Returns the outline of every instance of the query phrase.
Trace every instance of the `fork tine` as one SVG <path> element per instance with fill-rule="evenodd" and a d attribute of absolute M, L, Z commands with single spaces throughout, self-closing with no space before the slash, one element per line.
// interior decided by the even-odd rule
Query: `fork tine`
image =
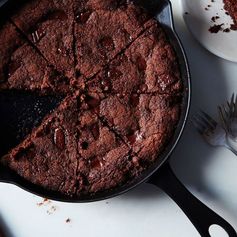
<path fill-rule="evenodd" d="M 199 113 L 197 113 L 196 117 L 204 124 L 205 128 L 205 130 L 209 129 L 213 129 L 211 130 L 215 129 L 215 128 L 217 124 L 217 122 L 206 113 L 204 111 L 200 110 Z"/>
<path fill-rule="evenodd" d="M 231 108 L 231 104 L 228 100 L 227 102 L 227 108 L 229 112 L 230 115 Z"/>
<path fill-rule="evenodd" d="M 209 115 L 202 110 L 200 110 L 201 116 L 203 121 L 204 119 L 210 127 L 211 126 L 213 128 L 215 128 L 217 126 L 217 122 Z"/>
<path fill-rule="evenodd" d="M 219 115 L 223 126 L 226 131 L 228 131 L 227 121 L 223 111 L 223 106 L 218 106 Z"/>
<path fill-rule="evenodd" d="M 237 117 L 237 93 L 235 97 L 234 108 L 234 116 Z"/>
<path fill-rule="evenodd" d="M 234 101 L 235 93 L 232 93 L 231 99 L 231 103 L 235 102 Z"/>
<path fill-rule="evenodd" d="M 235 94 L 233 93 L 231 97 L 230 108 L 230 116 L 232 116 L 234 111 L 234 100 Z"/>
<path fill-rule="evenodd" d="M 229 101 L 227 101 L 227 105 L 230 109 L 230 105 L 231 106 Z"/>
<path fill-rule="evenodd" d="M 196 120 L 200 122 L 199 123 L 203 124 L 203 125 L 205 128 L 210 126 L 208 122 L 207 122 L 205 118 L 204 120 L 204 117 L 199 113 L 197 113 L 196 116 Z"/>
<path fill-rule="evenodd" d="M 229 118 L 231 114 L 230 115 L 231 111 L 230 110 L 231 110 L 231 106 L 229 106 L 229 109 L 227 108 L 228 106 L 227 107 L 224 105 L 222 105 L 222 107 L 223 115 L 227 118 Z"/>
<path fill-rule="evenodd" d="M 199 133 L 202 135 L 205 129 L 205 126 L 201 123 L 200 122 L 196 116 L 194 116 L 191 120 L 192 123 Z"/>
<path fill-rule="evenodd" d="M 209 131 L 211 131 L 215 129 L 215 127 L 213 127 L 213 125 L 208 122 L 206 118 L 204 118 L 204 116 L 200 114 L 196 114 L 195 119 L 195 120 L 199 125 L 199 126 L 201 129 L 201 134 L 203 135 Z"/>

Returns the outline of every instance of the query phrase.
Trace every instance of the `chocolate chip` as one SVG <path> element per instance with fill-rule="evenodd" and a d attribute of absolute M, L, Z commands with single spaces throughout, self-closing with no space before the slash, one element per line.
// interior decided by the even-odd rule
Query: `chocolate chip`
<path fill-rule="evenodd" d="M 91 168 L 96 168 L 103 167 L 103 165 L 102 161 L 101 161 L 95 157 L 94 157 L 90 160 L 90 164 Z"/>
<path fill-rule="evenodd" d="M 119 70 L 114 67 L 110 68 L 107 72 L 107 77 L 111 79 L 115 79 L 121 77 L 123 75 Z"/>
<path fill-rule="evenodd" d="M 81 143 L 81 148 L 84 150 L 86 150 L 89 146 L 88 142 L 84 141 Z"/>
<path fill-rule="evenodd" d="M 101 47 L 109 51 L 113 50 L 115 46 L 114 45 L 113 39 L 109 36 L 106 36 L 102 38 L 99 40 L 99 43 L 100 47 Z"/>
<path fill-rule="evenodd" d="M 15 71 L 21 66 L 21 62 L 16 60 L 12 61 L 11 61 L 8 66 L 7 69 L 7 76 L 9 77 L 14 74 Z"/>
<path fill-rule="evenodd" d="M 102 90 L 107 92 L 111 90 L 112 84 L 111 86 L 111 81 L 106 78 L 104 78 L 101 80 L 101 84 Z"/>
<path fill-rule="evenodd" d="M 82 75 L 81 74 L 80 70 L 76 70 L 75 74 L 76 78 L 78 78 Z"/>
<path fill-rule="evenodd" d="M 136 94 L 132 94 L 130 98 L 130 104 L 134 107 L 136 107 L 139 103 L 139 96 Z"/>
<path fill-rule="evenodd" d="M 99 137 L 99 125 L 100 124 L 97 123 L 93 124 L 90 128 L 90 129 L 95 140 L 97 140 Z"/>
<path fill-rule="evenodd" d="M 88 105 L 90 108 L 95 108 L 99 106 L 100 105 L 100 101 L 97 99 L 89 95 L 86 95 L 85 100 L 85 101 Z"/>
<path fill-rule="evenodd" d="M 86 12 L 81 12 L 76 15 L 76 22 L 81 24 L 85 24 L 89 18 L 91 14 L 91 12 L 89 11 L 84 11 Z"/>
<path fill-rule="evenodd" d="M 141 56 L 141 55 L 137 57 L 136 62 L 137 66 L 140 71 L 145 71 L 147 66 L 145 59 Z"/>
<path fill-rule="evenodd" d="M 136 141 L 136 134 L 135 133 L 131 133 L 126 136 L 128 141 L 129 141 L 130 145 L 134 144 Z"/>
<path fill-rule="evenodd" d="M 54 142 L 57 147 L 62 150 L 63 149 L 64 149 L 66 144 L 65 143 L 65 136 L 64 132 L 62 128 L 57 128 L 56 130 L 55 128 L 54 135 Z"/>

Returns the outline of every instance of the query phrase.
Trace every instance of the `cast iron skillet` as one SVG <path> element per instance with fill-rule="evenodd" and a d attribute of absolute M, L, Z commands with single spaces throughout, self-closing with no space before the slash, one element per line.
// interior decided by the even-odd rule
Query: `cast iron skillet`
<path fill-rule="evenodd" d="M 137 0 L 138 4 L 141 4 L 149 10 L 159 21 L 162 25 L 176 51 L 180 65 L 183 83 L 185 88 L 182 109 L 181 117 L 174 135 L 165 149 L 158 159 L 156 163 L 140 177 L 128 184 L 112 190 L 99 193 L 92 196 L 86 196 L 78 198 L 65 196 L 59 193 L 46 190 L 25 180 L 5 167 L 0 167 L 0 182 L 11 183 L 16 185 L 28 191 L 37 195 L 59 201 L 81 203 L 102 200 L 116 196 L 124 193 L 144 182 L 148 182 L 157 186 L 164 190 L 180 207 L 188 217 L 200 234 L 204 237 L 209 237 L 209 227 L 213 224 L 219 225 L 226 230 L 230 237 L 236 237 L 237 235 L 234 229 L 222 218 L 203 204 L 187 190 L 175 176 L 170 167 L 169 160 L 171 154 L 178 142 L 182 134 L 187 118 L 190 106 L 191 88 L 190 76 L 186 57 L 182 46 L 175 32 L 173 24 L 171 5 L 169 0 L 152 0 L 148 1 L 142 0 Z M 51 96 L 45 97 L 40 97 L 34 94 L 16 92 L 0 92 L 0 124 L 4 124 L 1 131 L 5 131 L 0 136 L 1 144 L 5 144 L 0 151 L 0 155 L 10 148 L 8 145 L 15 146 L 27 131 L 18 131 L 22 124 L 28 129 L 38 124 L 47 112 L 51 109 L 56 106 L 60 99 Z M 1 9 L 4 14 L 9 14 L 9 11 L 13 6 L 9 0 Z M 35 104 L 40 108 L 39 110 L 35 109 Z M 40 114 L 36 111 L 43 111 Z M 33 119 L 29 119 L 29 114 Z"/>

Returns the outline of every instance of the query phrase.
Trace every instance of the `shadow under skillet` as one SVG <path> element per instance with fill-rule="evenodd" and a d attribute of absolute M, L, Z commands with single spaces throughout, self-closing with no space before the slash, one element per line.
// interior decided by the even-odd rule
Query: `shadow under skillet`
<path fill-rule="evenodd" d="M 180 21 L 176 21 L 176 28 L 186 51 L 190 66 L 192 87 L 192 99 L 191 110 L 188 122 L 183 135 L 179 143 L 172 156 L 171 163 L 174 170 L 180 180 L 188 187 L 192 187 L 197 190 L 200 191 L 212 200 L 214 200 L 237 219 L 237 205 L 235 209 L 233 206 L 222 199 L 219 193 L 215 191 L 215 188 L 210 188 L 205 179 L 205 174 L 207 171 L 207 167 L 211 168 L 216 161 L 214 153 L 217 153 L 219 148 L 213 148 L 206 144 L 193 127 L 190 121 L 191 117 L 201 108 L 215 118 L 218 116 L 217 105 L 221 104 L 229 98 L 229 94 L 227 88 L 228 79 L 222 67 L 225 64 L 231 64 L 231 63 L 212 54 L 205 49 L 193 38 L 189 32 Z M 234 64 L 230 66 L 235 66 Z"/>
<path fill-rule="evenodd" d="M 0 216 L 0 237 L 13 237 L 13 235 L 3 219 L 1 215 Z"/>
<path fill-rule="evenodd" d="M 129 201 L 144 201 L 149 202 L 149 200 L 156 200 L 158 201 L 163 199 L 167 196 L 165 193 L 155 186 L 151 184 L 145 183 L 142 184 L 130 191 L 118 197 L 117 198 Z"/>

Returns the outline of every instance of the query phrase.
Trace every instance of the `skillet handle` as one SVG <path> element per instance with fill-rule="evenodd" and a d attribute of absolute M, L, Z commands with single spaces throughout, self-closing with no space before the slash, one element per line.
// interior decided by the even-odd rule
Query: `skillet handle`
<path fill-rule="evenodd" d="M 237 233 L 230 224 L 205 205 L 190 193 L 184 186 L 177 178 L 170 167 L 169 163 L 165 163 L 156 174 L 154 174 L 148 182 L 157 186 L 169 195 L 178 205 L 183 211 L 193 224 L 202 237 L 211 237 L 209 231 L 209 227 L 214 224 L 218 225 L 226 231 L 230 237 L 237 237 Z"/>

